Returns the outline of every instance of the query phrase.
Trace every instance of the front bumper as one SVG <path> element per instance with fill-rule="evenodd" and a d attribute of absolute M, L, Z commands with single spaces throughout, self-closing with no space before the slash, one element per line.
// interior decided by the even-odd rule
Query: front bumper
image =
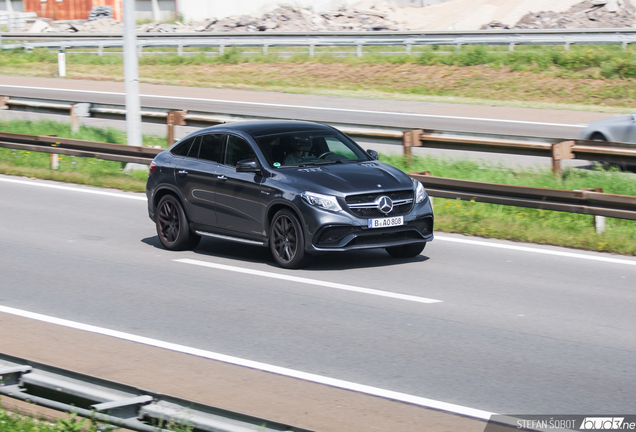
<path fill-rule="evenodd" d="M 416 204 L 410 212 L 404 216 L 404 225 L 396 227 L 384 228 L 368 228 L 368 219 L 359 218 L 345 211 L 339 212 L 310 211 L 305 225 L 306 250 L 312 252 L 342 251 L 363 249 L 380 248 L 428 242 L 434 240 L 433 232 L 434 218 L 428 197 L 423 203 Z"/>

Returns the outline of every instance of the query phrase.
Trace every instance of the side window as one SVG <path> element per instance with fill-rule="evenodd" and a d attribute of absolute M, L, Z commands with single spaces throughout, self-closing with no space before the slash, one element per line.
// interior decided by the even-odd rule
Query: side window
<path fill-rule="evenodd" d="M 226 150 L 225 159 L 225 164 L 235 166 L 239 161 L 247 159 L 255 159 L 256 157 L 254 152 L 251 146 L 243 139 L 229 134 Z"/>
<path fill-rule="evenodd" d="M 193 137 L 185 140 L 180 143 L 174 147 L 171 151 L 172 154 L 178 156 L 186 156 L 188 153 L 193 142 L 197 137 Z"/>
<path fill-rule="evenodd" d="M 191 146 L 189 151 L 187 155 L 187 157 L 196 158 L 198 158 L 200 146 L 200 142 L 201 142 L 200 136 L 198 136 L 194 138 L 194 141 L 192 146 Z"/>
<path fill-rule="evenodd" d="M 349 159 L 358 159 L 354 152 L 349 149 L 346 145 L 335 137 L 324 137 L 329 150 L 334 153 L 344 156 Z"/>
<path fill-rule="evenodd" d="M 220 134 L 209 134 L 207 135 L 202 135 L 199 154 L 199 158 L 202 159 L 214 162 L 220 162 L 221 160 L 222 148 L 225 136 Z"/>

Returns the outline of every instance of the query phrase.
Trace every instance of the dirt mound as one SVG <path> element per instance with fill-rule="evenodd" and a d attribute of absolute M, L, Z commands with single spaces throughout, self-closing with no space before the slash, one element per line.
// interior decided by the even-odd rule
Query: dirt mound
<path fill-rule="evenodd" d="M 384 0 L 363 0 L 348 7 L 322 12 L 290 6 L 281 6 L 259 16 L 233 16 L 220 19 L 208 19 L 190 24 L 147 23 L 137 27 L 137 33 L 228 32 L 280 32 L 331 31 L 335 32 L 350 31 L 357 32 L 372 31 L 409 31 L 498 29 L 603 28 L 615 28 L 636 27 L 636 0 L 586 0 L 579 3 L 575 0 L 454 0 L 426 7 L 398 7 L 392 2 Z M 50 23 L 46 20 L 39 20 L 23 31 L 38 32 L 106 32 L 122 33 L 122 24 L 109 18 L 90 21 L 82 20 Z"/>
<path fill-rule="evenodd" d="M 514 29 L 556 29 L 561 28 L 565 29 L 588 28 L 623 28 L 636 27 L 636 1 L 626 0 L 586 0 L 561 13 L 549 12 L 529 13 L 513 26 Z M 499 22 L 492 22 L 481 29 L 503 29 L 510 28 Z"/>

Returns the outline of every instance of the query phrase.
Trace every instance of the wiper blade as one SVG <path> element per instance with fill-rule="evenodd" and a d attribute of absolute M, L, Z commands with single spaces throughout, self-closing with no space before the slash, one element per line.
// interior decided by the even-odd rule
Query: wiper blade
<path fill-rule="evenodd" d="M 331 164 L 342 163 L 342 160 L 330 160 L 326 161 L 316 162 L 315 165 L 327 165 Z"/>

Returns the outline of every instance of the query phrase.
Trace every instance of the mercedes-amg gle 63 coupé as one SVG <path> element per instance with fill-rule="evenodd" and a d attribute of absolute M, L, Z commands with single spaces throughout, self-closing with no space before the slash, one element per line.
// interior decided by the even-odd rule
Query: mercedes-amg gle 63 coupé
<path fill-rule="evenodd" d="M 203 235 L 253 245 L 269 247 L 276 262 L 284 268 L 301 268 L 314 254 L 383 247 L 392 257 L 405 258 L 417 256 L 433 238 L 433 213 L 430 201 L 422 185 L 401 171 L 377 160 L 377 151 L 365 151 L 349 137 L 332 127 L 316 123 L 295 121 L 247 121 L 220 125 L 200 130 L 186 137 L 158 155 L 151 164 L 146 190 L 150 218 L 154 221 L 160 242 L 168 250 L 182 250 L 195 247 Z"/>

